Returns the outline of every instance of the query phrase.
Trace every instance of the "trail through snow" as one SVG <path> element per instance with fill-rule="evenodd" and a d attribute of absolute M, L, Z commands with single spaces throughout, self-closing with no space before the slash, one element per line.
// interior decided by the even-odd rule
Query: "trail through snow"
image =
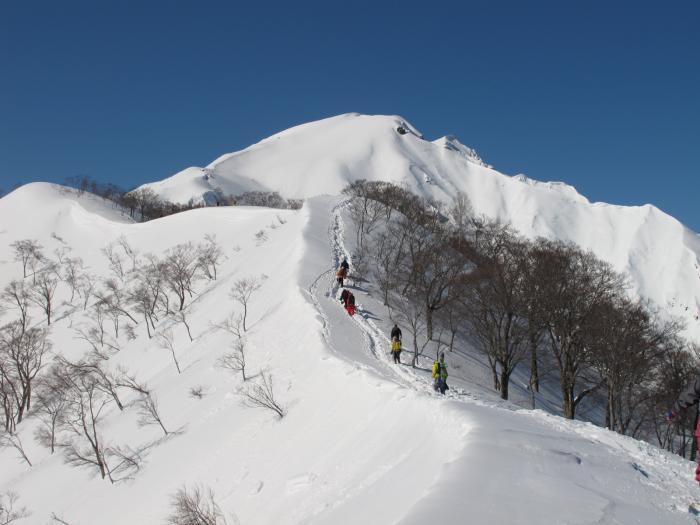
<path fill-rule="evenodd" d="M 448 522 L 505 523 L 529 525 L 540 524 L 642 524 L 647 525 L 697 523 L 687 510 L 699 491 L 692 484 L 691 463 L 649 445 L 581 421 L 568 421 L 539 410 L 523 410 L 509 403 L 491 401 L 461 389 L 450 390 L 444 397 L 433 392 L 431 379 L 423 370 L 395 364 L 389 358 L 389 339 L 379 324 L 383 321 L 374 304 L 371 312 L 366 310 L 361 297 L 357 297 L 357 314 L 350 318 L 336 298 L 339 290 L 334 273 L 344 256 L 352 264 L 352 257 L 344 242 L 345 226 L 343 214 L 348 202 L 336 199 L 325 212 L 317 209 L 315 217 L 329 217 L 328 238 L 331 269 L 319 274 L 309 287 L 308 292 L 323 322 L 324 337 L 334 353 L 362 368 L 415 393 L 410 399 L 429 397 L 451 423 L 462 421 L 465 432 L 461 449 L 443 456 L 441 472 L 419 500 L 413 502 L 399 523 L 416 525 L 430 522 L 435 515 Z M 354 292 L 362 292 L 358 287 L 350 285 Z"/>

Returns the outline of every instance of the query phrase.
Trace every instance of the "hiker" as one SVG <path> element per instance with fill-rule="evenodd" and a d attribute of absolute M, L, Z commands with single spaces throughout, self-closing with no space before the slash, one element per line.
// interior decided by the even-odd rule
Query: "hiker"
<path fill-rule="evenodd" d="M 700 373 L 692 382 L 680 395 L 676 401 L 672 409 L 667 415 L 668 422 L 674 421 L 680 413 L 686 410 L 692 406 L 697 405 L 700 400 Z M 695 429 L 694 433 L 699 450 L 700 448 L 700 421 L 698 417 L 698 407 L 695 410 Z M 700 483 L 700 464 L 696 465 L 695 479 Z"/>
<path fill-rule="evenodd" d="M 395 323 L 391 331 L 390 336 L 393 342 L 393 338 L 397 338 L 400 342 L 402 339 L 402 333 L 400 329 L 396 323 Z"/>
<path fill-rule="evenodd" d="M 346 257 L 344 257 L 342 262 L 341 263 L 340 267 L 343 268 L 345 268 L 349 273 L 349 268 L 350 266 L 348 262 Z"/>
<path fill-rule="evenodd" d="M 344 280 L 347 276 L 348 271 L 346 267 L 341 265 L 336 274 L 338 284 L 342 287 L 344 286 L 343 281 L 344 283 Z"/>
<path fill-rule="evenodd" d="M 444 395 L 445 391 L 449 388 L 447 385 L 447 376 L 448 378 L 447 366 L 444 361 L 445 357 L 444 352 L 441 352 L 438 360 L 437 358 L 433 364 L 432 372 L 432 376 L 434 380 L 434 389 Z"/>
<path fill-rule="evenodd" d="M 392 337 L 391 348 L 391 353 L 395 364 L 401 364 L 400 355 L 402 350 L 400 338 L 396 337 Z"/>
<path fill-rule="evenodd" d="M 355 299 L 354 295 L 350 291 L 346 289 L 347 293 L 344 300 L 344 305 L 349 315 L 353 316 L 356 312 L 355 305 Z"/>
<path fill-rule="evenodd" d="M 340 296 L 340 300 L 341 304 L 346 305 L 347 298 L 350 293 L 350 291 L 349 290 L 344 288 Z"/>

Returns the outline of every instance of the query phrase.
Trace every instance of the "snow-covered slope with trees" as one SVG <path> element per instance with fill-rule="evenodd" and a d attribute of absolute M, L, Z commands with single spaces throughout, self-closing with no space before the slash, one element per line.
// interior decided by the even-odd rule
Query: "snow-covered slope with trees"
<path fill-rule="evenodd" d="M 539 236 L 572 241 L 612 264 L 616 270 L 629 274 L 634 292 L 653 301 L 663 309 L 685 321 L 691 337 L 700 340 L 700 237 L 675 219 L 651 205 L 629 207 L 590 202 L 569 185 L 557 182 L 539 182 L 522 175 L 506 176 L 486 165 L 474 151 L 450 136 L 429 142 L 402 117 L 347 114 L 298 126 L 272 136 L 241 151 L 220 157 L 204 169 L 190 168 L 161 182 L 145 185 L 163 198 L 184 204 L 192 199 L 211 202 L 215 189 L 231 195 L 253 190 L 276 191 L 286 198 L 306 198 L 323 194 L 337 195 L 348 183 L 361 179 L 393 182 L 407 187 L 417 194 L 449 203 L 459 191 L 468 196 L 476 213 L 510 223 L 523 234 L 532 238 Z M 405 130 L 404 135 L 397 132 L 399 126 Z"/>
<path fill-rule="evenodd" d="M 522 410 L 457 379 L 447 400 L 432 393 L 424 371 L 388 364 L 385 312 L 358 290 L 359 314 L 351 319 L 335 300 L 333 270 L 345 248 L 338 197 L 313 197 L 298 211 L 235 207 L 199 209 L 140 224 L 131 223 L 98 199 L 66 192 L 47 184 L 31 184 L 0 199 L 0 289 L 14 280 L 30 281 L 13 257 L 11 242 L 35 238 L 49 257 L 79 257 L 86 263 L 82 273 L 97 282 L 112 277 L 124 291 L 134 286 L 131 265 L 142 266 L 148 253 L 163 258 L 168 248 L 191 241 L 193 248 L 214 235 L 227 259 L 220 261 L 216 279 L 197 278 L 184 310 L 193 339 L 175 314 L 153 320 L 156 334 L 174 333 L 172 352 L 148 336 L 148 320 L 124 318 L 117 338 L 109 320 L 105 325 L 112 350 L 99 366 L 116 377 L 126 372 L 149 391 L 163 424 L 139 425 L 145 395 L 130 388 L 117 387 L 123 410 L 105 392 L 95 394 L 106 403 L 98 424 L 99 439 L 106 449 L 139 452 L 139 468 L 116 469 L 114 477 L 128 477 L 111 485 L 94 466 L 75 467 L 64 463 L 64 446 L 52 454 L 32 439 L 41 422 L 33 416 L 19 424 L 17 433 L 32 467 L 11 447 L 0 448 L 0 493 L 12 489 L 31 513 L 17 524 L 164 524 L 173 494 L 182 486 L 210 487 L 229 524 L 338 524 L 509 523 L 521 525 L 615 523 L 650 525 L 694 523 L 686 508 L 700 494 L 691 482 L 693 464 L 651 446 L 585 423 L 566 421 L 539 411 Z M 76 337 L 79 330 L 96 323 L 77 297 L 71 304 L 69 286 L 61 281 L 56 289 L 54 317 L 49 333 L 53 354 L 75 361 L 91 349 L 87 341 Z M 248 381 L 219 365 L 238 338 L 215 326 L 243 308 L 229 292 L 246 277 L 260 284 L 248 301 L 248 330 L 243 334 Z M 245 392 L 262 382 L 262 373 L 273 378 L 272 389 L 285 415 L 247 406 Z M 111 245 L 123 265 L 110 267 L 102 250 Z M 33 326 L 46 326 L 42 310 L 35 306 L 29 308 Z M 455 371 L 475 364 L 450 358 Z M 1 321 L 8 322 L 18 313 L 10 308 Z M 109 455 L 112 469 L 119 458 Z"/>

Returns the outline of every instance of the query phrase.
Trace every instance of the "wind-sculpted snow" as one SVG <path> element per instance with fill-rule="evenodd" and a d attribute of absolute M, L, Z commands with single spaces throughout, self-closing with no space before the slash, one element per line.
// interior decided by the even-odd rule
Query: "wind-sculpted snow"
<path fill-rule="evenodd" d="M 387 181 L 406 186 L 417 194 L 449 203 L 459 191 L 467 194 L 476 213 L 510 223 L 528 238 L 540 236 L 574 242 L 614 265 L 615 269 L 629 275 L 633 293 L 650 299 L 663 309 L 687 323 L 688 335 L 700 341 L 700 272 L 698 236 L 669 215 L 650 205 L 629 207 L 590 202 L 570 185 L 558 182 L 540 182 L 522 175 L 507 176 L 491 168 L 472 150 L 450 135 L 429 143 L 407 120 L 397 116 L 374 116 L 347 114 L 295 127 L 272 136 L 241 151 L 222 156 L 203 169 L 191 168 L 161 182 L 146 185 L 165 198 L 183 203 L 191 199 L 204 200 L 216 189 L 235 195 L 249 190 L 276 191 L 286 198 L 307 198 L 322 194 L 338 195 L 348 183 L 361 179 Z M 400 127 L 407 131 L 404 135 L 397 132 Z"/>

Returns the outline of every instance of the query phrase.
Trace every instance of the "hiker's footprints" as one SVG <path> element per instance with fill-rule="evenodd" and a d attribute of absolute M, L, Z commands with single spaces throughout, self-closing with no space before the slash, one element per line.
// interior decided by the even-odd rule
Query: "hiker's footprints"
<path fill-rule="evenodd" d="M 288 494 L 291 494 L 305 490 L 311 487 L 317 478 L 317 475 L 313 473 L 305 473 L 293 477 L 288 480 L 286 486 L 286 490 Z"/>

